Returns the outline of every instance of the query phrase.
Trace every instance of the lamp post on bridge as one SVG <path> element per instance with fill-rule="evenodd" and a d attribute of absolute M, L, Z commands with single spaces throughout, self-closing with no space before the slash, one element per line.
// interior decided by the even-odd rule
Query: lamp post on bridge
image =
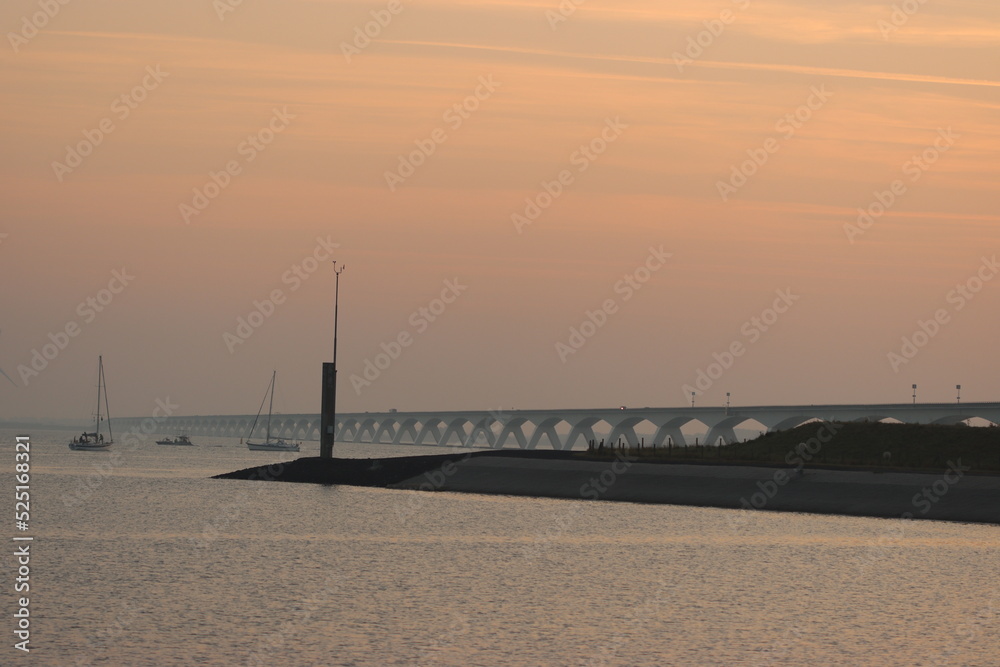
<path fill-rule="evenodd" d="M 913 394 L 912 399 L 913 399 L 913 403 L 915 406 L 916 399 L 917 383 L 912 385 Z"/>
<path fill-rule="evenodd" d="M 960 404 L 960 399 L 961 385 L 959 384 L 960 385 L 956 385 L 956 389 L 957 395 L 956 400 L 957 404 Z"/>
<path fill-rule="evenodd" d="M 321 420 L 320 437 L 321 450 L 320 454 L 322 458 L 332 458 L 334 444 L 336 423 L 336 382 L 337 340 L 339 309 L 339 276 L 345 270 L 345 265 L 337 266 L 337 262 L 333 261 L 335 276 L 334 340 L 333 357 L 332 363 L 324 362 L 322 366 Z"/>

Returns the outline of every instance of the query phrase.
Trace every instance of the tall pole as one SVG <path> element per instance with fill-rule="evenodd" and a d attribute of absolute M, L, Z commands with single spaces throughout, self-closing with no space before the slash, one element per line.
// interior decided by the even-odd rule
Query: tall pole
<path fill-rule="evenodd" d="M 334 369 L 336 371 L 338 331 L 339 307 L 339 277 L 345 268 L 343 264 L 339 269 L 336 265 L 336 261 L 334 261 L 335 282 L 334 337 L 333 359 Z"/>
<path fill-rule="evenodd" d="M 336 368 L 337 354 L 337 342 L 339 311 L 339 277 L 345 268 L 344 264 L 338 267 L 334 260 L 335 284 L 334 333 L 333 363 L 324 362 L 322 372 L 321 425 L 321 458 L 332 458 L 334 444 L 336 421 L 336 388 L 337 372 Z"/>
<path fill-rule="evenodd" d="M 957 396 L 956 400 L 957 404 L 960 404 L 960 399 L 961 385 L 956 385 Z"/>
<path fill-rule="evenodd" d="M 912 386 L 913 394 L 912 399 L 913 397 L 913 403 L 915 406 L 916 398 L 917 384 L 913 384 Z"/>

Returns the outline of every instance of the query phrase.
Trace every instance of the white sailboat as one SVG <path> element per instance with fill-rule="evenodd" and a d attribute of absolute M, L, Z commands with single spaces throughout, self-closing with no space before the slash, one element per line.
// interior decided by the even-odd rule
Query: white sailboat
<path fill-rule="evenodd" d="M 249 449 L 253 451 L 299 451 L 300 443 L 287 441 L 281 438 L 271 439 L 270 424 L 273 405 L 273 398 L 276 375 L 276 371 L 273 371 L 272 378 L 265 396 L 266 400 L 270 395 L 269 410 L 266 425 L 266 433 L 264 442 L 252 442 L 250 439 L 258 421 L 263 407 L 263 399 L 257 415 L 248 435 L 246 443 Z"/>
<path fill-rule="evenodd" d="M 97 409 L 94 432 L 83 432 L 79 437 L 75 437 L 68 445 L 71 450 L 99 451 L 108 449 L 113 443 L 113 436 L 110 423 L 110 413 L 108 404 L 102 357 L 99 356 L 98 388 L 97 395 Z M 101 412 L 102 390 L 104 406 L 108 419 L 107 425 L 108 435 L 106 441 L 101 430 L 101 424 L 103 420 Z"/>

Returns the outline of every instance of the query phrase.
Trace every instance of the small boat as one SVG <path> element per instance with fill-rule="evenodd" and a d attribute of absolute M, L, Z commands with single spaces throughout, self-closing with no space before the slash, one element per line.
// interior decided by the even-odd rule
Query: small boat
<path fill-rule="evenodd" d="M 270 426 L 273 404 L 273 398 L 276 375 L 276 371 L 274 371 L 267 391 L 259 409 L 246 441 L 249 450 L 254 451 L 291 451 L 298 452 L 300 448 L 300 443 L 287 441 L 281 438 L 271 438 Z M 267 417 L 265 438 L 263 442 L 252 442 L 250 439 L 259 419 L 263 406 L 264 400 L 268 399 L 268 395 L 270 397 L 268 417 Z"/>
<path fill-rule="evenodd" d="M 175 445 L 192 446 L 195 444 L 190 441 L 189 436 L 181 434 L 176 436 L 176 438 L 172 439 L 168 437 L 162 440 L 157 440 L 155 444 L 162 445 Z"/>
<path fill-rule="evenodd" d="M 107 423 L 108 436 L 106 440 L 101 430 L 101 424 L 104 419 L 101 414 L 102 394 L 102 388 L 104 407 L 110 420 L 102 357 L 99 355 L 98 383 L 97 392 L 97 409 L 94 432 L 84 432 L 79 436 L 74 438 L 68 445 L 71 450 L 92 451 L 101 451 L 109 449 L 113 442 L 113 436 L 109 420 Z"/>

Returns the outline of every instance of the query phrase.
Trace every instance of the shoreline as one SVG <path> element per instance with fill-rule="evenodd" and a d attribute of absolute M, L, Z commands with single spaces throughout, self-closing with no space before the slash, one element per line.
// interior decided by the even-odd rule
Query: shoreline
<path fill-rule="evenodd" d="M 791 512 L 1000 524 L 1000 474 L 977 474 L 959 461 L 937 472 L 866 468 L 801 467 L 749 463 L 672 460 L 651 462 L 621 452 L 615 457 L 596 461 L 583 452 L 503 450 L 485 450 L 454 454 L 368 459 L 325 459 L 309 457 L 222 474 L 212 478 L 362 486 L 396 489 L 610 501 Z"/>

